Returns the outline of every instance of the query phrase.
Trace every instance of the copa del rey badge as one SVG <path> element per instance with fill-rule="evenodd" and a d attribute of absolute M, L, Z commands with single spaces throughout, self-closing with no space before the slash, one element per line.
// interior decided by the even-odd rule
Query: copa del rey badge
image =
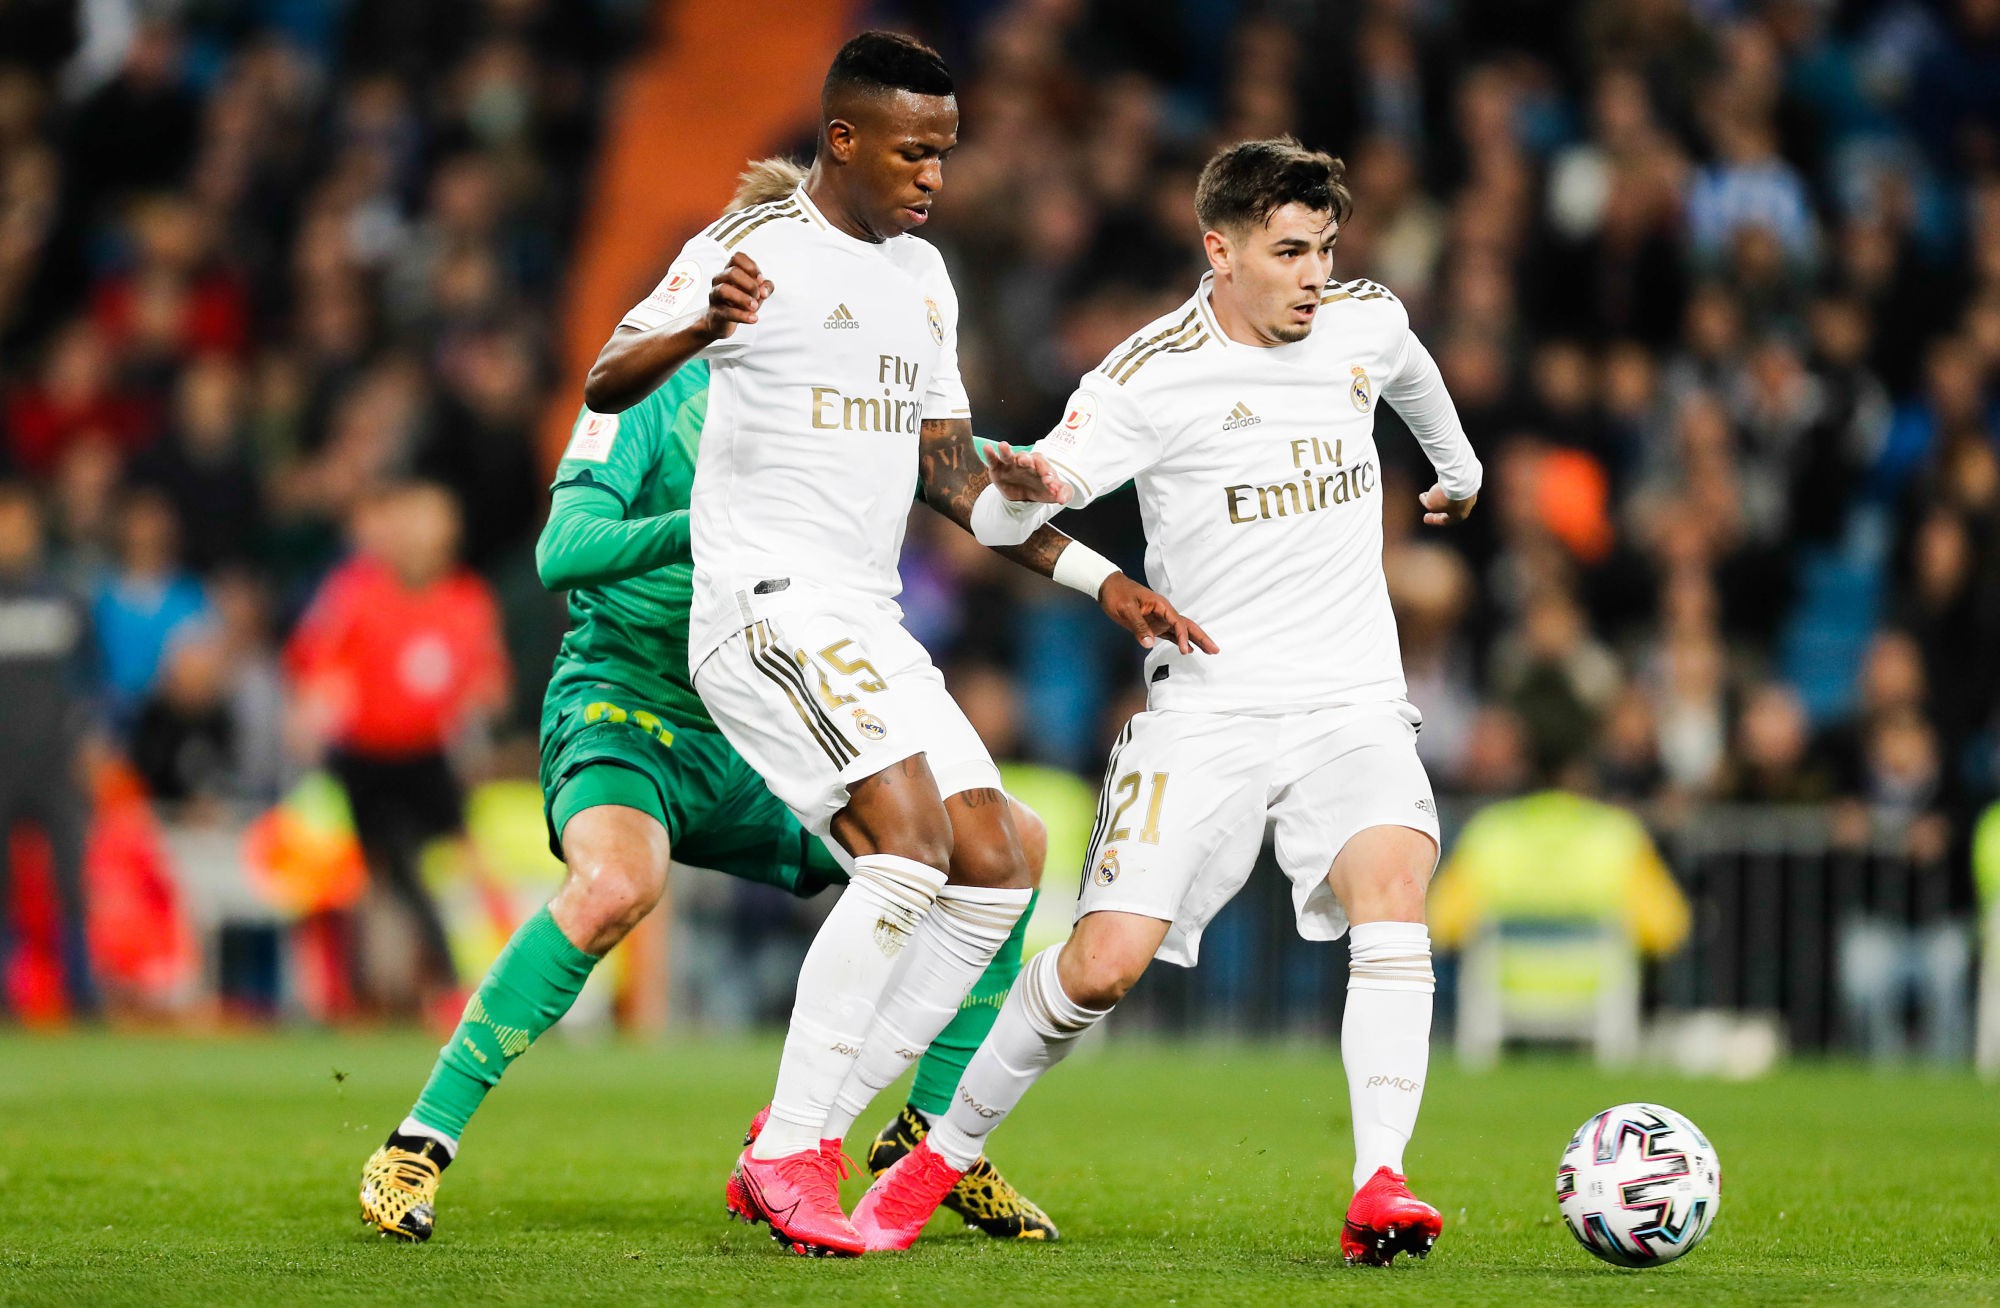
<path fill-rule="evenodd" d="M 682 259 L 671 266 L 667 275 L 648 299 L 648 304 L 667 317 L 676 315 L 689 304 L 699 281 L 699 268 L 692 259 Z"/>
<path fill-rule="evenodd" d="M 602 463 L 607 461 L 619 429 L 619 416 L 614 414 L 602 414 L 586 411 L 579 419 L 564 458 Z"/>
<path fill-rule="evenodd" d="M 1079 391 L 1071 397 L 1062 421 L 1048 439 L 1050 444 L 1058 448 L 1074 449 L 1080 445 L 1088 433 L 1095 419 L 1097 406 L 1094 397 L 1084 392 Z"/>

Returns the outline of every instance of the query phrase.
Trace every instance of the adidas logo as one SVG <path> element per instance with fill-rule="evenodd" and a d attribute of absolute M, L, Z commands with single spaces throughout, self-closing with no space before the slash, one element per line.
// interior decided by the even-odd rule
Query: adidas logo
<path fill-rule="evenodd" d="M 1223 422 L 1222 429 L 1226 431 L 1242 428 L 1261 423 L 1262 419 L 1256 415 L 1243 402 L 1238 402 Z"/>
<path fill-rule="evenodd" d="M 858 330 L 860 325 L 843 302 L 828 316 L 823 325 L 825 330 Z"/>

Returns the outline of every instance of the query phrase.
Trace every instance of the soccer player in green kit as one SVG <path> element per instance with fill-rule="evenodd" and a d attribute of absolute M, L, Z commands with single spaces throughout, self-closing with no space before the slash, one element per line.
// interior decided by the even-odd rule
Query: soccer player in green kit
<path fill-rule="evenodd" d="M 831 854 L 803 828 L 715 727 L 686 674 L 691 568 L 687 509 L 708 398 L 709 366 L 700 359 L 686 364 L 645 400 L 615 416 L 583 411 L 557 472 L 549 521 L 537 546 L 538 567 L 545 586 L 569 590 L 572 627 L 564 640 L 543 704 L 541 781 L 552 849 L 570 869 L 555 899 L 517 931 L 474 995 L 410 1114 L 367 1162 L 361 1184 L 362 1217 L 385 1234 L 422 1242 L 433 1232 L 438 1184 L 475 1109 L 509 1064 L 568 1010 L 596 962 L 647 914 L 664 894 L 669 857 L 809 896 L 848 879 Z M 909 1103 L 870 1145 L 867 1163 L 878 1174 L 916 1146 L 944 1110 L 1019 971 L 1031 905 L 957 1014 L 920 1060 Z M 983 1160 L 946 1201 L 969 1224 L 999 1238 L 1056 1239 L 1058 1231 L 1046 1215 Z M 730 207 L 735 210 L 790 193 L 802 175 L 795 165 L 773 159 L 751 167 Z M 1038 881 L 1047 835 L 1034 813 L 1013 800 L 1015 823 Z M 633 849 L 631 813 L 644 814 L 642 848 Z"/>

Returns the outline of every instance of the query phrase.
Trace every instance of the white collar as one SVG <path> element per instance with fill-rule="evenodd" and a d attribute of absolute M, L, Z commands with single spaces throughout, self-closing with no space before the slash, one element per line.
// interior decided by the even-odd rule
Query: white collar
<path fill-rule="evenodd" d="M 1197 311 L 1202 322 L 1212 337 L 1225 349 L 1238 346 L 1222 329 L 1214 314 L 1210 299 L 1215 278 L 1214 270 L 1210 269 L 1203 274 L 1199 282 L 1195 298 Z"/>
<path fill-rule="evenodd" d="M 807 193 L 803 182 L 792 192 L 799 202 L 803 213 L 821 229 L 839 238 L 873 249 L 884 249 L 893 238 L 879 242 L 853 236 L 829 221 Z"/>

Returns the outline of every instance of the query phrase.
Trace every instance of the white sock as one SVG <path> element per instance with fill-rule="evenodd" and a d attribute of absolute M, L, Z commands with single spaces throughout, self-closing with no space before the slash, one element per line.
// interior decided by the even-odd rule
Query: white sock
<path fill-rule="evenodd" d="M 1033 893 L 1030 889 L 992 889 L 947 885 L 940 891 L 933 909 L 916 931 L 895 979 L 879 1004 L 861 1051 L 839 1092 L 825 1128 L 826 1138 L 844 1138 L 869 1103 L 919 1059 L 949 1022 L 1011 932 Z"/>
<path fill-rule="evenodd" d="M 426 1138 L 436 1141 L 443 1147 L 447 1159 L 455 1158 L 455 1154 L 459 1144 L 459 1140 L 420 1122 L 413 1116 L 407 1116 L 396 1129 L 396 1134 L 406 1136 Z"/>
<path fill-rule="evenodd" d="M 896 855 L 874 854 L 857 857 L 850 882 L 817 934 L 802 966 L 768 1123 L 752 1147 L 752 1157 L 767 1159 L 818 1148 L 833 1101 L 860 1050 L 878 1002 L 905 946 L 910 942 L 944 884 L 944 874 L 920 862 Z"/>
<path fill-rule="evenodd" d="M 949 1111 L 932 1129 L 927 1140 L 949 1165 L 961 1171 L 969 1169 L 983 1153 L 985 1140 L 1041 1075 L 1067 1055 L 1080 1035 L 1111 1011 L 1085 1008 L 1071 1001 L 1060 985 L 1056 965 L 1062 946 L 1050 946 L 1025 964 L 991 1031 L 965 1071 Z"/>
<path fill-rule="evenodd" d="M 1350 976 L 1341 1040 L 1342 1055 L 1349 1086 L 1355 1146 L 1354 1186 L 1358 1190 L 1379 1167 L 1387 1166 L 1399 1174 L 1404 1171 L 1403 1154 L 1417 1120 L 1427 1068 L 1435 982 L 1428 929 L 1423 923 L 1387 922 L 1360 923 L 1350 929 Z"/>

